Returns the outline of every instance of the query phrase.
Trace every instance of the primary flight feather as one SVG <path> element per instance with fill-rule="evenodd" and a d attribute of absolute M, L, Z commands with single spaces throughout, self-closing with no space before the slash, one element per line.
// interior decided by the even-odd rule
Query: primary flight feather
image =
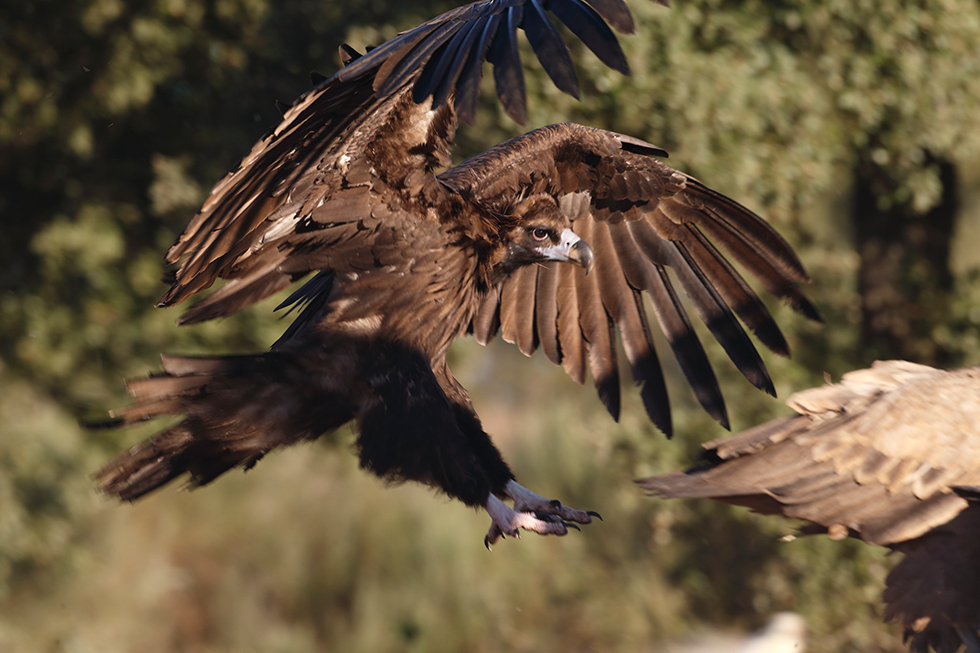
<path fill-rule="evenodd" d="M 136 402 L 114 413 L 118 425 L 165 415 L 182 415 L 184 421 L 106 464 L 97 474 L 102 490 L 130 501 L 187 472 L 192 486 L 203 485 L 234 466 L 248 468 L 274 448 L 314 438 L 354 420 L 361 466 L 388 480 L 423 482 L 491 515 L 487 545 L 522 528 L 545 534 L 564 534 L 573 523 L 589 523 L 593 514 L 544 499 L 517 484 L 445 360 L 450 343 L 468 332 L 484 343 L 500 332 L 528 355 L 539 347 L 581 384 L 591 372 L 603 404 L 618 418 L 620 397 L 616 328 L 648 414 L 665 433 L 671 433 L 669 404 L 649 325 L 644 294 L 703 406 L 727 426 L 724 399 L 667 269 L 740 370 L 759 388 L 774 392 L 764 365 L 737 317 L 775 352 L 788 355 L 788 346 L 760 299 L 721 252 L 730 256 L 769 290 L 812 319 L 818 314 L 797 288 L 808 277 L 786 241 L 754 213 L 655 158 L 667 153 L 639 139 L 574 124 L 551 125 L 517 137 L 444 172 L 458 119 L 456 100 L 477 78 L 484 57 L 497 66 L 512 66 L 510 43 L 517 25 L 537 30 L 539 55 L 551 31 L 527 17 L 529 12 L 575 6 L 573 16 L 590 15 L 586 44 L 595 49 L 602 22 L 580 3 L 493 1 L 456 9 L 358 58 L 350 48 L 343 51 L 347 67 L 320 83 L 286 110 L 283 119 L 215 189 L 166 257 L 180 267 L 160 306 L 180 303 L 222 279 L 225 283 L 188 309 L 179 322 L 189 324 L 232 314 L 314 272 L 283 304 L 300 312 L 268 354 L 198 358 L 163 357 L 164 374 L 128 383 Z M 497 80 L 501 97 L 524 96 L 510 73 Z M 604 0 L 595 9 L 619 28 L 618 2 Z M 619 48 L 602 39 L 604 62 Z M 548 74 L 567 81 L 568 70 L 560 65 Z"/>

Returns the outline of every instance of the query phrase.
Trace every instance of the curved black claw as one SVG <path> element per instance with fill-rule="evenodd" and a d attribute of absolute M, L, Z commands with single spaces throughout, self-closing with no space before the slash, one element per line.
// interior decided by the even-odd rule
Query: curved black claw
<path fill-rule="evenodd" d="M 491 551 L 491 544 L 496 543 L 496 541 L 506 539 L 506 536 L 502 528 L 497 523 L 492 523 L 490 528 L 484 539 L 484 544 L 488 551 Z"/>
<path fill-rule="evenodd" d="M 586 514 L 592 517 L 596 517 L 600 521 L 604 521 L 602 517 L 598 512 L 589 510 L 591 511 L 586 511 Z"/>

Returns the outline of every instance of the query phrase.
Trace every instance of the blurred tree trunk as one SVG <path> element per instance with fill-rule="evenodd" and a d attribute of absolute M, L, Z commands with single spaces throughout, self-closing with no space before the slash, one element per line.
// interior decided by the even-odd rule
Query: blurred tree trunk
<path fill-rule="evenodd" d="M 917 211 L 910 202 L 895 201 L 899 185 L 884 167 L 875 162 L 871 156 L 862 157 L 855 170 L 856 185 L 853 202 L 853 214 L 857 247 L 860 257 L 858 287 L 861 297 L 861 344 L 867 355 L 877 359 L 900 358 L 937 366 L 951 365 L 955 355 L 933 339 L 933 330 L 947 319 L 954 282 L 949 263 L 955 220 L 959 202 L 956 168 L 950 161 L 928 155 L 925 166 L 935 166 L 941 186 L 938 203 L 925 212 Z"/>

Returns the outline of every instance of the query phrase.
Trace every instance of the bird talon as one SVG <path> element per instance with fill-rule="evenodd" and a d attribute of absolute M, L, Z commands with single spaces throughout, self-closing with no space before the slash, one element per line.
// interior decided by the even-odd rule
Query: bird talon
<path fill-rule="evenodd" d="M 580 525 L 591 523 L 593 516 L 601 520 L 601 516 L 597 512 L 576 510 L 563 505 L 560 501 L 546 499 L 519 485 L 513 481 L 509 481 L 500 494 L 513 500 L 513 507 L 508 506 L 495 494 L 491 494 L 485 506 L 492 519 L 488 542 L 493 543 L 505 533 L 517 539 L 521 536 L 521 529 L 535 532 L 542 535 L 566 535 L 571 528 L 582 532 Z"/>
<path fill-rule="evenodd" d="M 596 517 L 600 521 L 604 521 L 602 517 L 598 512 L 589 510 L 591 511 L 586 511 L 586 514 L 591 517 Z"/>

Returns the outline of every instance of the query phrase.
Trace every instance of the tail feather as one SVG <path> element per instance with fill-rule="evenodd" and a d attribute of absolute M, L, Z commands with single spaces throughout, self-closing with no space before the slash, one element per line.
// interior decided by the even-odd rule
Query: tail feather
<path fill-rule="evenodd" d="M 164 396 L 149 400 L 138 401 L 124 408 L 114 409 L 109 412 L 110 416 L 118 421 L 115 425 L 124 426 L 149 420 L 160 416 L 181 414 L 181 403 L 179 398 Z"/>
<path fill-rule="evenodd" d="M 126 381 L 126 389 L 134 398 L 139 399 L 155 397 L 169 397 L 182 395 L 199 388 L 207 382 L 207 377 L 203 375 L 183 376 L 159 375 L 141 379 L 131 379 Z"/>
<path fill-rule="evenodd" d="M 106 494 L 117 496 L 122 500 L 133 501 L 176 478 L 186 471 L 186 464 L 181 464 L 189 447 L 190 433 L 181 424 L 151 439 L 136 445 L 104 466 L 94 475 L 99 483 L 99 489 Z"/>
<path fill-rule="evenodd" d="M 110 411 L 110 417 L 121 421 L 116 425 L 122 426 L 149 420 L 161 416 L 182 414 L 190 398 L 202 392 L 210 377 L 202 375 L 186 376 L 155 375 L 147 378 L 126 380 L 126 389 L 135 399 L 134 403 L 128 406 Z"/>
<path fill-rule="evenodd" d="M 132 405 L 112 412 L 113 421 L 100 426 L 122 426 L 163 416 L 184 416 L 183 420 L 167 430 L 139 444 L 106 464 L 94 475 L 102 492 L 130 502 L 187 473 L 190 487 L 197 487 L 236 467 L 248 469 L 272 449 L 315 438 L 348 422 L 355 416 L 348 389 L 328 362 L 276 352 L 261 355 L 200 358 L 184 357 L 163 357 L 164 374 L 127 382 L 127 388 L 136 400 Z"/>

